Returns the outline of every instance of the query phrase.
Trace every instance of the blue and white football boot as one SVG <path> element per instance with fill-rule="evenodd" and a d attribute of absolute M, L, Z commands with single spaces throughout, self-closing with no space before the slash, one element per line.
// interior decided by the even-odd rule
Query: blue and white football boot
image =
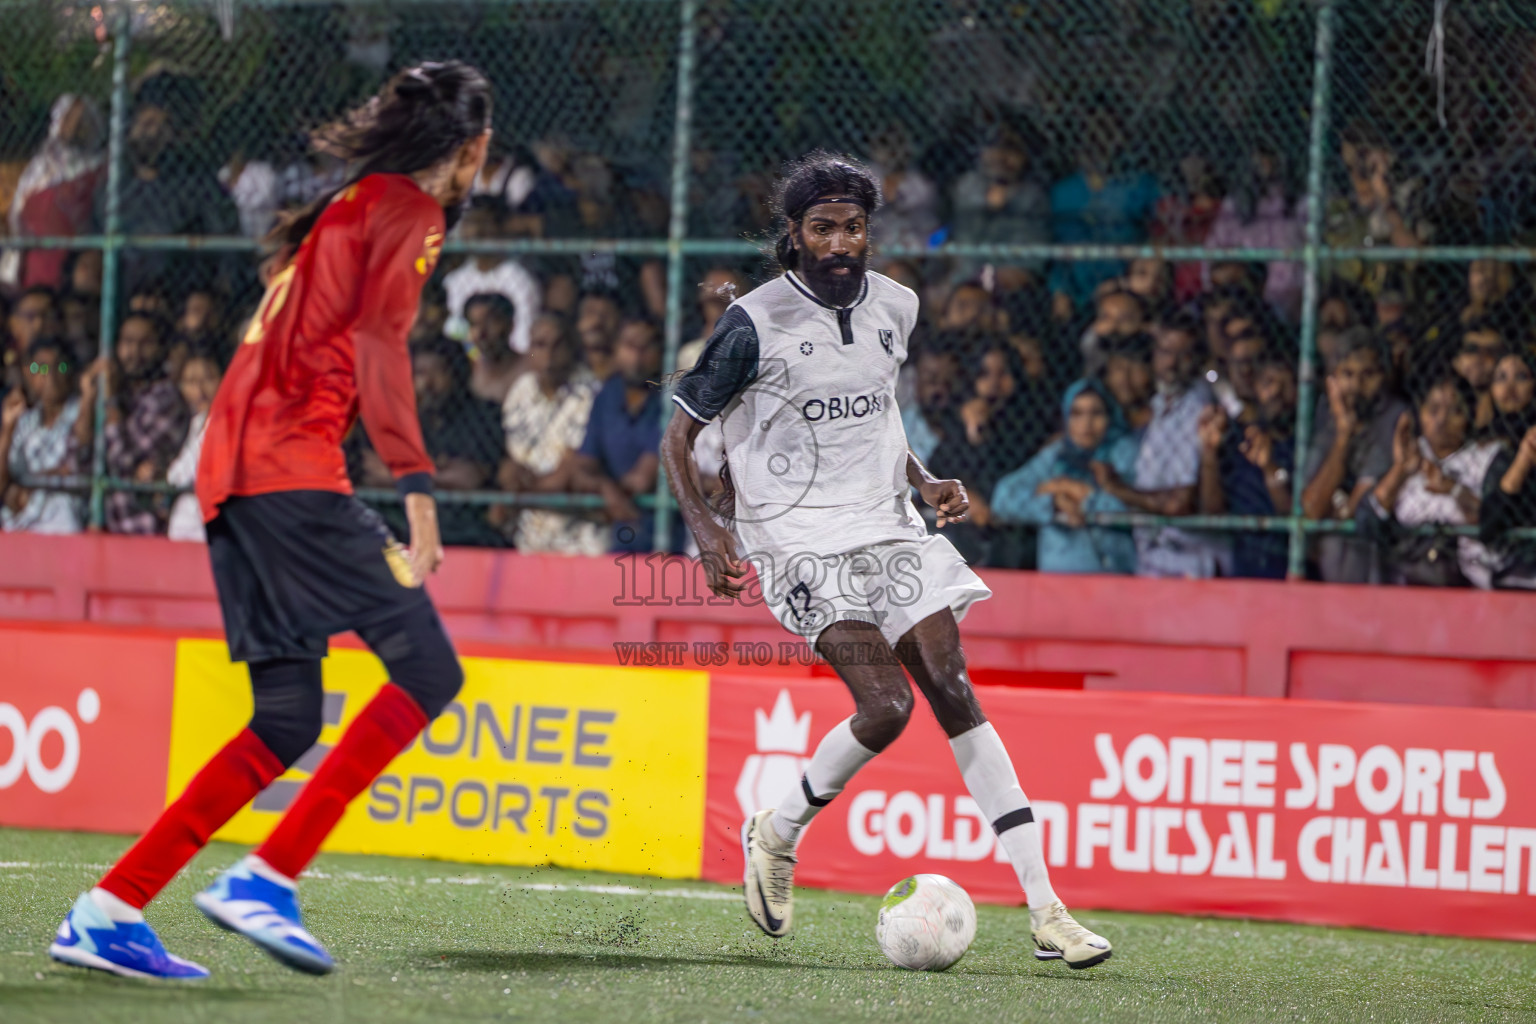
<path fill-rule="evenodd" d="M 217 926 L 244 936 L 286 966 L 311 974 L 324 975 L 334 969 L 334 961 L 324 948 L 302 925 L 295 886 L 253 856 L 248 856 L 227 870 L 208 888 L 195 897 L 196 906 Z"/>
<path fill-rule="evenodd" d="M 53 959 L 69 965 L 100 970 L 130 978 L 154 978 L 183 981 L 200 980 L 209 977 L 209 971 L 198 964 L 169 954 L 152 928 L 144 922 L 130 923 L 113 921 L 93 900 L 88 892 L 81 894 L 60 926 L 48 952 Z"/>

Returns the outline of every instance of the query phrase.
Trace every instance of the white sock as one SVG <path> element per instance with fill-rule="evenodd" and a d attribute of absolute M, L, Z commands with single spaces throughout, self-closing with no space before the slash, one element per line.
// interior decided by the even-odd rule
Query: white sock
<path fill-rule="evenodd" d="M 1032 911 L 1050 906 L 1057 898 L 1050 884 L 1040 832 L 1005 748 L 992 725 L 988 722 L 949 740 L 969 792 L 998 833 L 998 839 L 1015 870 Z"/>
<path fill-rule="evenodd" d="M 260 857 L 254 854 L 249 854 L 244 859 L 244 863 L 252 873 L 276 884 L 281 885 L 291 890 L 296 889 L 296 881 L 277 871 Z"/>
<path fill-rule="evenodd" d="M 774 830 L 780 839 L 792 844 L 796 842 L 801 831 L 823 807 L 841 792 L 855 773 L 876 755 L 853 736 L 850 717 L 834 726 L 819 744 L 800 782 L 780 803 L 771 819 Z"/>
<path fill-rule="evenodd" d="M 126 923 L 142 923 L 146 920 L 141 910 L 134 907 L 115 895 L 99 887 L 95 887 L 90 890 L 89 895 L 93 903 L 113 922 Z"/>

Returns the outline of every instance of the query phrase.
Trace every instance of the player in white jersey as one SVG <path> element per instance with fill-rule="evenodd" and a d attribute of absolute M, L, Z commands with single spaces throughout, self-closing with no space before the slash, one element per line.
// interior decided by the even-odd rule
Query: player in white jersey
<path fill-rule="evenodd" d="M 796 843 L 804 826 L 841 791 L 856 771 L 897 738 L 914 707 L 909 673 L 945 730 L 970 793 L 990 819 L 1027 895 L 1036 957 L 1088 968 L 1111 957 L 1110 943 L 1074 922 L 1051 888 L 1038 827 L 1002 742 L 982 712 L 966 671 L 956 621 L 990 592 L 944 536 L 929 535 L 909 495 L 913 487 L 936 510 L 938 526 L 964 519 L 969 503 L 960 480 L 936 480 L 908 449 L 895 396 L 897 376 L 917 317 L 919 299 L 912 291 L 868 269 L 868 219 L 882 201 L 876 177 L 851 160 L 816 152 L 789 168 L 774 197 L 785 228 L 776 250 L 785 273 L 734 302 L 720 319 L 697 365 L 679 380 L 673 400 L 687 416 L 673 416 L 661 446 L 663 461 L 684 518 L 697 540 L 711 590 L 735 598 L 747 588 L 746 565 L 755 565 L 763 599 L 787 629 L 806 638 L 844 680 L 857 710 L 823 738 L 800 782 L 776 807 L 759 811 L 742 825 L 748 913 L 765 933 L 782 937 L 791 927 Z M 727 494 L 717 519 L 699 489 L 691 450 L 701 427 L 719 417 L 725 442 Z"/>

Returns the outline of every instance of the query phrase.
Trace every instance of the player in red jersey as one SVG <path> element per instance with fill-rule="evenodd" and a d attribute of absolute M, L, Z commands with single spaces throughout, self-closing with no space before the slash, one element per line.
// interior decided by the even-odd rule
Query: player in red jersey
<path fill-rule="evenodd" d="M 196 480 L 231 657 L 248 663 L 254 696 L 253 719 L 195 777 L 138 843 L 71 909 L 49 951 L 59 961 L 135 977 L 202 978 L 205 968 L 167 953 L 141 911 L 219 828 L 317 742 L 322 724 L 321 666 L 331 634 L 354 629 L 383 661 L 392 679 L 357 717 L 264 843 L 196 897 L 197 906 L 216 924 L 246 936 L 287 965 L 316 974 L 331 971 L 334 961 L 301 924 L 294 883 L 354 797 L 457 695 L 463 669 L 421 583 L 443 560 L 431 487 L 434 464 L 422 447 L 407 340 L 422 286 L 486 156 L 492 99 L 486 78 L 468 64 L 425 63 L 396 76 L 369 104 L 329 131 L 326 142 L 352 160 L 347 181 L 273 232 L 281 248 L 267 290 L 212 406 Z M 412 546 L 407 550 L 391 537 L 380 518 L 352 497 L 340 443 L 359 416 L 404 496 Z"/>

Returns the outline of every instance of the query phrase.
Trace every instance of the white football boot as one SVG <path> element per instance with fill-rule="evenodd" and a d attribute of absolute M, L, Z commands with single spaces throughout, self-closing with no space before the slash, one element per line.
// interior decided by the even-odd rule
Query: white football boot
<path fill-rule="evenodd" d="M 1108 940 L 1088 930 L 1075 921 L 1061 901 L 1058 900 L 1040 911 L 1030 910 L 1033 937 L 1036 948 L 1034 954 L 1038 960 L 1062 960 L 1072 969 L 1088 968 L 1108 960 L 1112 955 L 1112 948 Z"/>
<path fill-rule="evenodd" d="M 744 894 L 749 915 L 764 933 L 775 938 L 782 937 L 791 929 L 793 908 L 793 882 L 796 860 L 793 844 L 781 839 L 771 825 L 772 809 L 765 809 L 748 818 L 742 826 L 742 843 L 744 855 Z"/>

